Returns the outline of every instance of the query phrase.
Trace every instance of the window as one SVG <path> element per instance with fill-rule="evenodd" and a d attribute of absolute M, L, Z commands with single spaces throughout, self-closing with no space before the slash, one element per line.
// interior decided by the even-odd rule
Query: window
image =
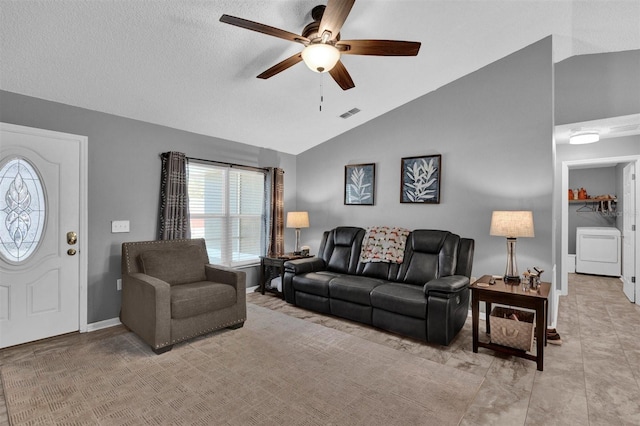
<path fill-rule="evenodd" d="M 188 186 L 191 233 L 192 238 L 205 238 L 210 262 L 228 266 L 239 266 L 258 262 L 263 250 L 265 230 L 263 225 L 265 182 L 265 173 L 261 171 L 202 163 L 191 160 L 188 164 Z"/>
<path fill-rule="evenodd" d="M 9 262 L 18 264 L 25 261 L 34 253 L 42 239 L 46 215 L 46 208 L 44 188 L 36 170 L 25 158 L 16 157 L 8 160 L 0 169 L 0 256 Z"/>

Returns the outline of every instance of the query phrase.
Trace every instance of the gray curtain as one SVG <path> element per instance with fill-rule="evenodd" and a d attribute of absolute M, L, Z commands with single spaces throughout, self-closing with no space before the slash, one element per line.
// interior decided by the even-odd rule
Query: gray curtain
<path fill-rule="evenodd" d="M 275 257 L 284 254 L 284 170 L 277 168 L 269 168 L 267 174 L 267 181 L 265 187 L 265 228 L 267 231 L 266 252 L 268 256 Z"/>
<path fill-rule="evenodd" d="M 190 238 L 190 222 L 189 218 L 187 184 L 188 183 L 187 168 L 187 160 L 184 153 L 176 152 L 167 152 L 161 154 L 162 167 L 161 180 L 160 202 L 159 225 L 159 240 L 166 240 Z"/>

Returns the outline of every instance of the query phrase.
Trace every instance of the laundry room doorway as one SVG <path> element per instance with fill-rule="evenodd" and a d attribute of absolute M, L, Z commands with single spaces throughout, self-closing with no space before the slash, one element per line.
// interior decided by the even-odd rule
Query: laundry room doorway
<path fill-rule="evenodd" d="M 640 211 L 637 204 L 640 199 L 640 186 L 635 178 L 637 172 L 640 168 L 640 155 L 563 161 L 561 169 L 562 188 L 561 219 L 561 239 L 562 265 L 560 278 L 562 295 L 568 295 L 568 272 L 574 268 L 570 263 L 573 258 L 569 256 L 569 203 L 567 196 L 569 189 L 569 171 L 574 169 L 622 166 L 622 186 L 616 195 L 618 207 L 614 212 L 616 221 L 617 226 L 621 226 L 623 235 L 622 252 L 622 285 L 627 296 L 631 301 L 639 304 L 637 276 L 640 269 L 640 262 L 637 255 L 640 244 L 640 233 L 635 232 Z"/>

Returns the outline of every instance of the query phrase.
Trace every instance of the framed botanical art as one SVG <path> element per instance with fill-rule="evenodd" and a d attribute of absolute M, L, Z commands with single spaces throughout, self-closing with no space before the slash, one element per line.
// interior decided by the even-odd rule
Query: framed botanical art
<path fill-rule="evenodd" d="M 375 163 L 368 164 L 345 165 L 344 205 L 374 205 L 375 183 Z"/>
<path fill-rule="evenodd" d="M 441 155 L 432 155 L 428 156 L 409 157 L 401 159 L 401 186 L 400 203 L 406 203 L 439 204 L 440 200 L 441 160 Z"/>

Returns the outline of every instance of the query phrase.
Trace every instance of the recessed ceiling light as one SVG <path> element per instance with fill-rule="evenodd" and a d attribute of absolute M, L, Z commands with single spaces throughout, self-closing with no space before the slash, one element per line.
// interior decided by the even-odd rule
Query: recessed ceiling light
<path fill-rule="evenodd" d="M 569 139 L 569 144 L 587 144 L 591 143 L 598 142 L 600 138 L 598 131 L 577 131 L 579 132 L 572 133 Z"/>

